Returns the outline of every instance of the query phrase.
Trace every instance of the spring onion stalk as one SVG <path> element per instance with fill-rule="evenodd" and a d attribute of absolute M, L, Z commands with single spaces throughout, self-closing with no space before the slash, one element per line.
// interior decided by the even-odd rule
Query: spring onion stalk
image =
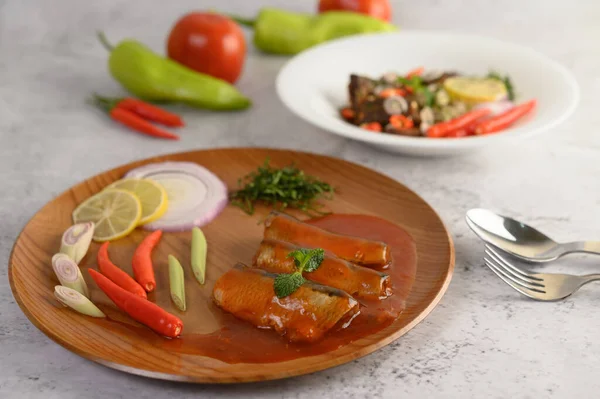
<path fill-rule="evenodd" d="M 93 317 L 102 318 L 107 316 L 87 298 L 77 291 L 68 287 L 60 285 L 55 286 L 54 294 L 61 304 L 71 308 L 79 313 Z"/>
<path fill-rule="evenodd" d="M 78 264 L 83 258 L 87 252 L 91 242 L 95 226 L 94 222 L 87 222 L 85 223 L 78 223 L 68 228 L 63 234 L 61 244 L 60 252 L 68 256 Z"/>
<path fill-rule="evenodd" d="M 183 269 L 179 261 L 173 256 L 169 255 L 168 257 L 169 271 L 170 289 L 171 297 L 175 305 L 182 311 L 186 311 L 185 291 L 185 287 L 184 274 Z"/>
<path fill-rule="evenodd" d="M 53 256 L 52 261 L 52 267 L 61 285 L 73 289 L 86 297 L 89 297 L 89 291 L 86 283 L 77 264 L 69 256 L 62 253 L 58 253 Z"/>
<path fill-rule="evenodd" d="M 192 228 L 191 255 L 191 264 L 194 275 L 200 284 L 204 284 L 205 280 L 205 276 L 207 255 L 207 242 L 205 237 L 203 233 L 198 227 Z"/>

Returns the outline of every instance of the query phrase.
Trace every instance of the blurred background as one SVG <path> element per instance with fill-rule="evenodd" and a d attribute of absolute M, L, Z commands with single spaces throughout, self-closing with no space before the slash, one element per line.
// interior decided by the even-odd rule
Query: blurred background
<path fill-rule="evenodd" d="M 109 0 L 100 2 L 0 0 L 0 222 L 0 347 L 0 398 L 33 398 L 116 397 L 162 397 L 176 390 L 178 397 L 240 395 L 244 397 L 281 397 L 284 389 L 299 397 L 396 397 L 394 391 L 426 398 L 446 392 L 446 397 L 468 397 L 476 391 L 487 397 L 507 397 L 509 386 L 512 397 L 569 397 L 590 394 L 585 388 L 595 384 L 592 351 L 577 360 L 571 353 L 586 350 L 576 331 L 591 316 L 587 310 L 598 300 L 591 291 L 581 293 L 577 307 L 571 301 L 557 305 L 555 329 L 561 333 L 542 342 L 526 330 L 537 314 L 529 303 L 493 301 L 507 295 L 507 289 L 489 278 L 490 271 L 482 268 L 480 246 L 463 221 L 467 209 L 485 206 L 533 222 L 541 229 L 556 232 L 556 239 L 568 238 L 561 226 L 568 220 L 580 237 L 598 237 L 596 221 L 600 220 L 599 197 L 600 101 L 597 94 L 600 90 L 600 2 L 587 0 L 560 1 L 540 0 L 465 1 L 455 0 L 392 0 L 392 21 L 402 29 L 425 29 L 479 34 L 528 46 L 563 64 L 575 75 L 581 87 L 581 102 L 573 117 L 540 140 L 533 139 L 459 158 L 421 159 L 389 154 L 349 140 L 326 134 L 287 111 L 274 92 L 275 75 L 290 57 L 263 54 L 254 48 L 247 30 L 248 56 L 237 87 L 254 101 L 252 109 L 235 113 L 221 113 L 176 106 L 169 106 L 187 121 L 178 142 L 147 140 L 114 123 L 88 101 L 94 92 L 116 97 L 127 94 L 107 71 L 108 54 L 95 35 L 101 29 L 113 43 L 131 37 L 164 55 L 167 36 L 176 19 L 191 11 L 212 9 L 252 18 L 263 5 L 301 12 L 315 12 L 316 1 Z M 432 316 L 400 341 L 362 360 L 311 376 L 230 390 L 224 387 L 190 387 L 127 376 L 82 359 L 55 344 L 34 327 L 19 310 L 10 292 L 6 271 L 10 250 L 21 228 L 40 207 L 73 184 L 102 171 L 136 159 L 185 150 L 234 146 L 260 146 L 295 149 L 337 156 L 375 169 L 406 184 L 437 209 L 453 234 L 458 262 L 450 290 Z M 525 326 L 519 338 L 528 344 L 516 349 L 505 328 L 490 330 L 489 322 L 510 320 Z M 535 378 L 528 378 L 529 370 L 535 370 Z"/>

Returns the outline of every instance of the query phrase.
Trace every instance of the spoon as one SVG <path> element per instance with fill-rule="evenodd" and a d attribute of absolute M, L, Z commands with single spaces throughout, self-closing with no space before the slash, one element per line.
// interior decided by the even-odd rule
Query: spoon
<path fill-rule="evenodd" d="M 511 218 L 499 215 L 486 209 L 470 209 L 466 215 L 466 222 L 479 238 L 518 258 L 531 262 L 549 262 L 569 253 L 582 252 L 600 255 L 600 242 L 583 241 L 564 243 L 558 243 L 532 227 Z"/>

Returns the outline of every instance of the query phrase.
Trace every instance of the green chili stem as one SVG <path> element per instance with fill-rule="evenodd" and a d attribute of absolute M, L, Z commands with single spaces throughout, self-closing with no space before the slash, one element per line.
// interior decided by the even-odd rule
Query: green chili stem
<path fill-rule="evenodd" d="M 119 98 L 114 98 L 116 99 L 111 98 L 103 97 L 97 94 L 93 94 L 93 100 L 95 104 L 107 112 L 109 112 L 123 99 Z"/>
<path fill-rule="evenodd" d="M 173 256 L 169 254 L 168 258 L 170 289 L 171 297 L 175 305 L 182 311 L 186 311 L 185 288 L 185 282 L 183 269 L 179 261 Z"/>
<path fill-rule="evenodd" d="M 192 228 L 191 255 L 191 264 L 194 275 L 200 284 L 204 284 L 205 280 L 206 265 L 207 253 L 207 242 L 205 237 L 202 231 L 197 227 Z"/>
<path fill-rule="evenodd" d="M 257 20 L 253 19 L 245 18 L 234 15 L 226 14 L 221 14 L 228 17 L 237 23 L 243 26 L 254 28 Z"/>
<path fill-rule="evenodd" d="M 98 38 L 101 43 L 106 49 L 106 50 L 110 52 L 114 50 L 114 46 L 109 42 L 104 33 L 105 32 L 99 31 L 97 34 Z"/>

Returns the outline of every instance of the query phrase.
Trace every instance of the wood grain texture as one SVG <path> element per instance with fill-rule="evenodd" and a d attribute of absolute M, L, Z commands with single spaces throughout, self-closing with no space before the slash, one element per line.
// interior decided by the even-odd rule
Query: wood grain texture
<path fill-rule="evenodd" d="M 44 206 L 27 224 L 16 241 L 9 262 L 9 279 L 14 296 L 23 311 L 36 327 L 64 347 L 86 358 L 116 369 L 149 377 L 190 382 L 219 383 L 245 382 L 283 378 L 318 371 L 347 362 L 370 353 L 402 336 L 419 322 L 435 307 L 449 284 L 454 266 L 454 251 L 452 241 L 443 223 L 433 209 L 419 197 L 401 184 L 372 170 L 338 159 L 307 153 L 267 149 L 219 149 L 183 153 L 157 157 L 122 166 L 91 178 L 75 186 Z M 334 201 L 325 202 L 333 212 L 368 214 L 386 219 L 404 228 L 416 242 L 418 261 L 416 278 L 404 313 L 388 327 L 374 334 L 327 353 L 278 363 L 250 364 L 231 364 L 195 354 L 193 348 L 186 348 L 186 339 L 169 340 L 159 337 L 138 325 L 120 312 L 85 275 L 91 289 L 94 302 L 108 315 L 110 319 L 95 319 L 83 316 L 60 306 L 53 297 L 53 288 L 58 282 L 52 271 L 49 260 L 59 247 L 61 234 L 71 223 L 71 213 L 77 204 L 121 177 L 130 169 L 150 162 L 171 161 L 190 161 L 208 167 L 232 189 L 237 187 L 237 179 L 263 163 L 267 156 L 276 167 L 294 162 L 308 173 L 316 175 L 335 186 L 338 191 Z M 184 333 L 208 333 L 214 330 L 218 323 L 209 297 L 215 280 L 238 261 L 249 262 L 262 237 L 262 226 L 257 223 L 268 213 L 268 208 L 260 207 L 252 218 L 237 208 L 229 205 L 216 220 L 203 228 L 208 238 L 209 252 L 206 285 L 199 286 L 188 268 L 184 267 L 189 307 L 185 314 L 177 313 L 184 321 Z M 189 264 L 189 233 L 165 234 L 154 255 L 157 283 L 168 281 L 167 254 L 176 253 L 183 264 Z M 109 251 L 112 260 L 130 273 L 128 264 L 135 247 L 146 233 L 137 230 L 128 237 L 111 243 Z M 169 302 L 167 283 L 148 298 L 176 314 L 174 306 Z M 95 255 L 99 245 L 92 244 L 89 253 L 80 263 L 81 268 L 96 267 Z"/>

